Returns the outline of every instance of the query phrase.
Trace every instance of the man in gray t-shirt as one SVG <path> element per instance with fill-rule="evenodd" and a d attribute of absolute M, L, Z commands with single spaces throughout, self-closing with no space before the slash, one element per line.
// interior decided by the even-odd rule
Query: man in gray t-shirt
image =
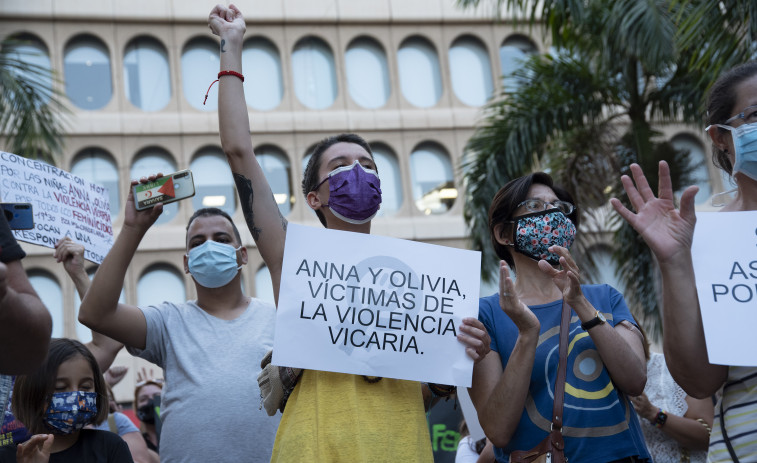
<path fill-rule="evenodd" d="M 166 382 L 161 398 L 161 430 L 160 453 L 162 462 L 230 461 L 269 462 L 278 421 L 260 409 L 260 393 L 256 379 L 260 369 L 260 361 L 273 342 L 275 311 L 274 305 L 245 296 L 242 291 L 239 271 L 247 262 L 247 251 L 242 245 L 238 230 L 227 213 L 215 208 L 199 209 L 189 220 L 186 239 L 187 253 L 184 259 L 184 271 L 192 275 L 197 293 L 197 301 L 165 302 L 157 306 L 135 307 L 118 302 L 126 270 L 143 236 L 162 212 L 162 204 L 142 211 L 135 210 L 133 194 L 129 191 L 122 230 L 95 276 L 91 287 L 80 307 L 79 320 L 92 329 L 123 342 L 131 353 L 154 363 L 164 369 Z"/>

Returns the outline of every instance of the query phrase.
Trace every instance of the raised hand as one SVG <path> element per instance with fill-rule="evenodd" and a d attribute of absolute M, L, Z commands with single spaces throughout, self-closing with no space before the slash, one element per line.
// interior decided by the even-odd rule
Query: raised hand
<path fill-rule="evenodd" d="M 515 285 L 510 276 L 509 267 L 505 261 L 500 261 L 499 301 L 501 308 L 509 318 L 513 321 L 520 332 L 526 332 L 528 331 L 538 333 L 540 329 L 540 323 L 538 319 L 528 306 L 524 303 L 520 301 L 515 291 Z"/>
<path fill-rule="evenodd" d="M 212 9 L 208 19 L 208 24 L 213 34 L 223 38 L 228 34 L 235 34 L 240 37 L 243 36 L 246 29 L 245 22 L 241 12 L 235 5 L 231 4 L 227 7 L 219 4 Z M 223 42 L 222 47 L 223 52 Z"/>
<path fill-rule="evenodd" d="M 610 200 L 615 209 L 643 238 L 661 264 L 681 254 L 690 252 L 696 218 L 694 204 L 694 198 L 699 188 L 692 185 L 682 193 L 680 211 L 675 208 L 669 168 L 665 161 L 659 161 L 659 173 L 658 198 L 654 195 L 640 166 L 634 163 L 630 166 L 634 181 L 625 175 L 621 178 L 624 188 L 636 213 L 630 212 L 616 197 Z"/>
<path fill-rule="evenodd" d="M 124 366 L 113 366 L 104 372 L 104 377 L 108 385 L 112 387 L 119 383 L 125 376 L 128 371 L 128 367 Z"/>
<path fill-rule="evenodd" d="M 54 439 L 54 434 L 38 434 L 33 436 L 27 441 L 18 445 L 16 455 L 16 461 L 19 463 L 48 463 L 50 456 L 50 452 Z"/>
<path fill-rule="evenodd" d="M 57 242 L 55 246 L 54 257 L 58 263 L 63 263 L 64 268 L 69 275 L 86 274 L 84 267 L 84 246 L 73 241 L 70 237 L 66 236 Z"/>
<path fill-rule="evenodd" d="M 458 340 L 466 346 L 466 352 L 476 363 L 483 359 L 489 353 L 491 344 L 491 339 L 485 327 L 482 322 L 475 318 L 465 317 L 461 325 L 457 336 Z"/>
<path fill-rule="evenodd" d="M 130 186 L 125 206 L 124 221 L 124 228 L 128 227 L 133 228 L 143 233 L 152 226 L 161 214 L 163 210 L 163 203 L 157 203 L 154 207 L 139 211 L 136 209 L 135 200 L 133 193 L 133 187 L 139 183 L 147 183 L 153 181 L 157 178 L 162 177 L 162 172 L 148 177 L 143 177 L 138 181 L 132 180 Z"/>
<path fill-rule="evenodd" d="M 551 246 L 548 250 L 552 253 L 559 255 L 560 269 L 554 267 L 544 260 L 538 261 L 538 266 L 541 271 L 552 278 L 552 280 L 562 293 L 563 297 L 567 303 L 573 307 L 584 297 L 582 291 L 580 280 L 580 272 L 578 267 L 568 249 L 560 246 Z"/>

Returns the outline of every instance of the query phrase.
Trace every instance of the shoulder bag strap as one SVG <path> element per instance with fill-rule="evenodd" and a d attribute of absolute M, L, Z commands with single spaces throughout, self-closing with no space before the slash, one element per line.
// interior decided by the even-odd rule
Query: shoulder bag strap
<path fill-rule="evenodd" d="M 739 463 L 739 460 L 727 434 L 725 422 L 724 418 L 723 397 L 721 397 L 720 402 L 720 425 L 723 438 L 731 458 L 734 463 Z"/>
<path fill-rule="evenodd" d="M 553 429 L 561 431 L 563 423 L 562 419 L 564 399 L 564 391 L 566 378 L 568 347 L 568 334 L 570 322 L 571 309 L 563 298 L 560 329 L 559 350 L 559 359 L 558 370 L 555 385 L 555 392 L 552 421 Z"/>

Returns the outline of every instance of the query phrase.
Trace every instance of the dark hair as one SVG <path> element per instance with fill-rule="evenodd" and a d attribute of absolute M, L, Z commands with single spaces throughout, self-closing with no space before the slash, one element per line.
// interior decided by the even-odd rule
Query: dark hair
<path fill-rule="evenodd" d="M 520 203 L 528 198 L 528 192 L 532 185 L 539 184 L 546 186 L 553 190 L 558 199 L 574 204 L 574 210 L 568 217 L 578 229 L 579 225 L 579 214 L 578 207 L 568 191 L 554 184 L 550 175 L 543 172 L 536 172 L 510 181 L 497 192 L 493 199 L 489 209 L 488 220 L 491 241 L 496 254 L 500 259 L 505 260 L 510 267 L 515 270 L 514 260 L 511 254 L 511 246 L 500 244 L 497 240 L 495 229 L 498 225 L 511 221 L 514 213 Z M 504 233 L 512 228 L 504 227 L 500 233 Z"/>
<path fill-rule="evenodd" d="M 242 244 L 241 236 L 238 229 L 229 215 L 229 214 L 222 210 L 214 207 L 208 207 L 199 209 L 191 216 L 187 224 L 186 228 L 187 232 L 192 223 L 196 218 L 201 217 L 221 216 L 227 219 L 231 223 L 233 230 L 234 235 L 240 245 Z"/>
<path fill-rule="evenodd" d="M 89 364 L 92 370 L 94 379 L 94 389 L 97 396 L 97 414 L 93 423 L 99 424 L 107 418 L 109 411 L 107 391 L 105 381 L 95 358 L 89 350 L 80 342 L 72 339 L 62 338 L 53 338 L 50 343 L 47 357 L 41 366 L 31 374 L 18 376 L 15 381 L 11 407 L 16 418 L 33 434 L 49 433 L 44 423 L 44 416 L 54 391 L 59 368 L 62 363 L 79 355 L 83 357 Z"/>
<path fill-rule="evenodd" d="M 742 108 L 734 108 L 736 101 L 736 87 L 741 83 L 757 74 L 757 61 L 751 61 L 735 67 L 720 76 L 713 85 L 710 91 L 707 102 L 707 125 L 718 124 L 724 123 L 731 115 L 734 109 L 740 110 Z M 731 175 L 733 167 L 726 151 L 719 148 L 713 143 L 712 148 L 713 152 L 712 156 L 714 164 Z"/>
<path fill-rule="evenodd" d="M 322 154 L 330 147 L 340 142 L 357 144 L 366 150 L 373 160 L 373 154 L 369 145 L 363 138 L 356 134 L 348 133 L 344 133 L 338 135 L 327 137 L 318 142 L 314 148 L 303 175 L 302 186 L 303 193 L 306 197 L 310 191 L 315 190 L 321 180 L 318 173 L 320 169 Z M 316 214 L 324 227 L 327 227 L 325 217 L 319 209 Z"/>

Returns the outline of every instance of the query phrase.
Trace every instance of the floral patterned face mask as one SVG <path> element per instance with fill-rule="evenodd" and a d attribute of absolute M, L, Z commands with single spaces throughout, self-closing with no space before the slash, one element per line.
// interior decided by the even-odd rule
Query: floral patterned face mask
<path fill-rule="evenodd" d="M 80 430 L 93 421 L 97 414 L 97 395 L 95 392 L 77 391 L 69 391 L 67 392 L 57 392 L 53 393 L 50 403 L 44 415 L 44 421 L 48 428 L 55 434 L 70 434 Z"/>
<path fill-rule="evenodd" d="M 515 224 L 512 241 L 505 244 L 513 245 L 516 251 L 535 260 L 545 260 L 552 265 L 557 265 L 559 261 L 559 255 L 548 252 L 549 247 L 556 245 L 569 249 L 575 240 L 576 226 L 561 211 L 554 209 L 518 216 L 515 221 L 509 222 Z"/>

